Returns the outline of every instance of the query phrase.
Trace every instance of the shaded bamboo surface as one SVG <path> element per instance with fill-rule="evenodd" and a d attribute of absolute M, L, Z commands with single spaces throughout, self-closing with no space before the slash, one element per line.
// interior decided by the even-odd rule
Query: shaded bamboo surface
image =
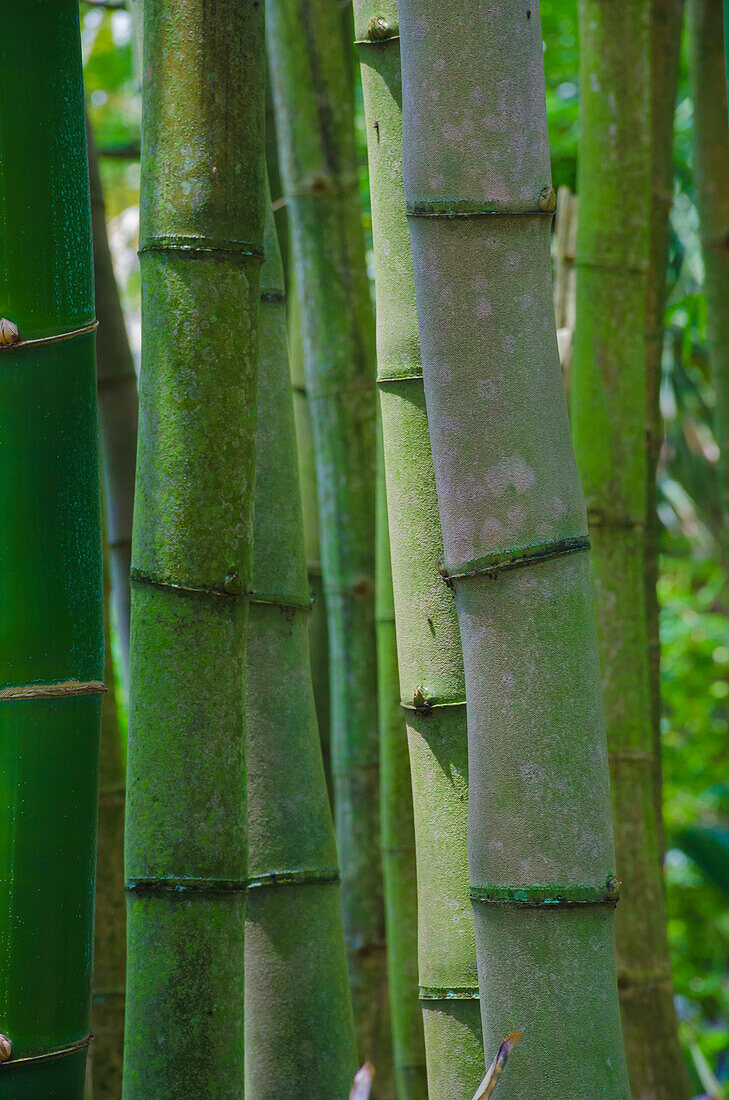
<path fill-rule="evenodd" d="M 722 49 L 722 12 L 720 0 L 687 0 L 689 30 L 694 123 L 696 189 L 705 272 L 705 289 L 707 301 L 709 358 L 715 397 L 714 428 L 719 450 L 719 486 L 723 519 L 725 527 L 724 552 L 726 559 L 727 533 L 729 521 L 729 190 L 726 183 L 729 170 L 729 146 L 725 76 Z"/>
<path fill-rule="evenodd" d="M 669 218 L 673 193 L 673 136 L 684 0 L 652 0 L 651 29 L 651 189 L 650 246 L 647 286 L 646 322 L 646 434 L 648 479 L 644 566 L 646 589 L 646 607 L 650 686 L 655 757 L 653 768 L 661 861 L 664 847 L 662 800 L 660 658 L 659 613 L 657 589 L 659 558 L 659 525 L 657 507 L 657 469 L 663 438 L 660 398 L 669 239 Z"/>
<path fill-rule="evenodd" d="M 613 917 L 616 889 L 606 750 L 584 504 L 572 449 L 556 340 L 550 269 L 551 214 L 557 201 L 550 180 L 539 6 L 439 4 L 402 0 L 399 11 L 403 78 L 403 168 L 411 237 L 427 410 L 445 552 L 444 571 L 454 590 L 464 656 L 469 736 L 469 858 L 485 1048 L 490 1053 L 518 1026 L 527 1030 L 499 1083 L 499 1100 L 538 1096 L 551 1100 L 583 1100 L 586 1091 L 627 1100 L 629 1091 L 622 1046 L 615 968 Z"/>
<path fill-rule="evenodd" d="M 114 664 L 112 658 L 110 622 L 111 590 L 108 561 L 108 547 L 105 543 L 104 577 L 105 651 L 104 683 L 107 689 L 102 701 L 98 837 L 95 905 L 92 1027 L 94 1038 L 88 1061 L 87 1078 L 88 1091 L 93 1100 L 119 1100 L 122 1094 L 122 1084 L 126 956 L 126 919 L 123 856 L 124 848 L 125 772 L 117 710 Z"/>
<path fill-rule="evenodd" d="M 575 446 L 584 488 L 593 547 L 592 563 L 607 728 L 618 873 L 622 896 L 616 917 L 618 972 L 624 1040 L 633 1094 L 647 1099 L 687 1096 L 687 1080 L 677 1032 L 666 930 L 656 798 L 656 749 L 650 687 L 644 568 L 648 486 L 646 447 L 646 313 L 651 250 L 652 177 L 651 48 L 651 0 L 624 0 L 613 4 L 581 0 L 581 103 L 579 176 L 580 216 L 577 238 L 577 323 L 573 351 L 572 418 Z M 611 201 L 617 187 L 625 197 L 619 205 Z"/>
<path fill-rule="evenodd" d="M 11 1058 L 0 1066 L 0 1095 L 5 1100 L 82 1100 L 90 1026 L 94 877 L 97 831 L 99 735 L 104 652 L 92 250 L 78 3 L 73 0 L 31 0 L 21 5 L 6 5 L 0 55 L 0 297 L 2 317 L 17 327 L 18 343 L 0 349 L 0 717 L 0 1031 L 12 1044 Z"/>
<path fill-rule="evenodd" d="M 251 560 L 259 300 L 265 205 L 265 49 L 262 5 L 255 0 L 215 6 L 205 0 L 145 0 L 141 216 L 143 352 L 133 546 L 131 680 L 126 866 L 128 906 L 128 976 L 124 1092 L 127 1100 L 244 1097 L 244 931 L 247 876 L 245 736 L 245 657 Z"/>
<path fill-rule="evenodd" d="M 309 659 L 308 630 L 309 603 L 287 343 L 286 304 L 283 271 L 271 212 L 265 240 L 266 259 L 262 270 L 254 542 L 247 658 L 248 752 L 249 887 L 246 930 L 246 1095 L 253 1100 L 275 1100 L 288 1095 L 315 1100 L 342 1100 L 356 1067 L 356 1047 L 339 892 L 336 846 L 317 729 Z"/>
<path fill-rule="evenodd" d="M 380 854 L 377 683 L 374 610 L 375 452 L 374 328 L 365 262 L 354 135 L 353 89 L 343 42 L 341 9 L 325 0 L 271 1 L 267 13 L 267 33 L 279 143 L 281 173 L 287 200 L 317 476 L 322 563 L 329 632 L 331 715 L 330 737 L 336 832 L 342 878 L 342 901 L 360 1059 L 369 1058 L 378 1068 L 374 1094 L 380 1100 L 393 1096 L 382 877 Z"/>
<path fill-rule="evenodd" d="M 378 431 L 377 479 L 376 614 L 378 676 L 378 707 L 380 727 L 380 795 L 382 860 L 385 897 L 385 913 L 395 1086 L 398 1100 L 421 1100 L 428 1095 L 422 1013 L 418 995 L 418 915 L 413 800 L 405 717 L 400 702 L 395 614 L 382 440 Z"/>
<path fill-rule="evenodd" d="M 418 932 L 420 996 L 423 1013 L 429 1100 L 443 1100 L 472 1094 L 483 1074 L 473 919 L 468 889 L 466 842 L 467 776 L 467 742 L 463 664 L 454 600 L 438 570 L 443 550 L 423 388 L 411 255 L 402 178 L 402 101 L 396 5 L 380 8 L 364 2 L 355 5 L 356 34 L 362 69 L 372 200 L 378 324 L 378 368 L 386 473 L 401 696 L 406 718 L 413 786 L 419 920 Z M 411 1084 L 417 1097 L 418 1075 Z"/>
<path fill-rule="evenodd" d="M 108 241 L 104 200 L 96 152 L 90 127 L 87 122 L 88 135 L 95 289 L 99 327 L 97 339 L 97 387 L 105 514 L 115 627 L 119 638 L 124 683 L 128 689 L 129 651 L 131 545 L 137 441 L 138 401 L 136 373 L 126 329 Z"/>

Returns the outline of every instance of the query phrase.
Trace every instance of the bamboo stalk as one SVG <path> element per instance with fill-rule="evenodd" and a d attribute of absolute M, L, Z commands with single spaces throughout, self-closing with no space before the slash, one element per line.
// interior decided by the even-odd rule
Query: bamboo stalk
<path fill-rule="evenodd" d="M 499 1086 L 503 1100 L 539 1095 L 546 1100 L 582 1100 L 586 1093 L 628 1100 L 615 975 L 613 909 L 616 899 L 607 763 L 592 601 L 585 511 L 572 449 L 556 341 L 550 271 L 550 222 L 556 199 L 550 180 L 539 4 L 447 5 L 401 0 L 400 21 L 403 80 L 404 178 L 411 237 L 427 410 L 445 551 L 444 573 L 453 586 L 464 654 L 469 740 L 469 859 L 485 1049 L 496 1049 L 505 1033 L 527 1028 Z"/>
<path fill-rule="evenodd" d="M 608 738 L 618 874 L 622 897 L 616 920 L 619 985 L 624 1039 L 633 1094 L 653 1099 L 688 1095 L 684 1064 L 677 1033 L 665 921 L 655 777 L 656 758 L 651 701 L 645 594 L 645 535 L 648 498 L 648 474 L 646 454 L 646 317 L 652 216 L 651 0 L 606 4 L 598 0 L 581 0 L 581 103 L 579 189 L 580 207 L 577 247 L 577 325 L 573 351 L 572 416 L 576 452 L 584 486 L 593 547 L 592 564 Z M 624 196 L 619 206 L 611 202 L 617 186 Z"/>
<path fill-rule="evenodd" d="M 107 236 L 105 205 L 93 135 L 87 122 L 89 154 L 94 270 L 99 330 L 97 340 L 97 387 L 104 498 L 115 627 L 119 637 L 123 681 L 128 691 L 129 649 L 131 543 L 137 439 L 138 402 L 136 372 L 127 334 Z"/>
<path fill-rule="evenodd" d="M 269 214 L 261 288 L 260 355 L 253 566 L 247 656 L 248 749 L 249 891 L 246 930 L 246 1095 L 253 1100 L 278 1100 L 286 1096 L 315 1100 L 339 1100 L 346 1095 L 356 1064 L 356 1048 L 339 893 L 336 846 L 317 729 L 308 650 L 309 603 L 287 347 L 285 291 L 273 213 Z"/>
<path fill-rule="evenodd" d="M 300 305 L 305 367 L 316 457 L 322 560 L 330 645 L 331 747 L 336 832 L 342 878 L 342 900 L 360 1057 L 368 1057 L 377 1066 L 376 1095 L 383 1100 L 391 1096 L 391 1056 L 379 822 L 377 691 L 374 609 L 375 447 L 374 328 L 365 263 L 354 139 L 353 93 L 344 52 L 340 7 L 325 0 L 271 1 L 267 14 L 267 33 L 279 142 L 281 172 L 285 188 Z"/>
<path fill-rule="evenodd" d="M 263 249 L 265 78 L 263 7 L 257 0 L 213 5 L 204 0 L 145 0 L 141 226 L 143 336 L 138 463 L 133 540 L 131 681 L 126 868 L 128 907 L 128 973 L 124 1097 L 178 1100 L 243 1096 L 244 905 L 247 876 L 245 734 L 245 656 L 251 553 L 260 264 Z"/>
<path fill-rule="evenodd" d="M 437 568 L 444 554 L 423 389 L 412 267 L 402 179 L 402 112 L 400 62 L 396 7 L 356 2 L 355 14 L 367 127 L 376 272 L 378 368 L 387 486 L 401 697 L 406 720 L 412 776 L 417 869 L 419 976 L 430 1100 L 444 1100 L 472 1094 L 483 1074 L 473 918 L 469 899 L 466 845 L 467 743 L 463 662 L 454 600 Z"/>
<path fill-rule="evenodd" d="M 645 575 L 648 652 L 653 731 L 655 797 L 661 858 L 665 847 L 662 808 L 660 649 L 657 585 L 659 568 L 659 524 L 657 508 L 657 469 L 663 438 L 663 427 L 660 409 L 669 237 L 669 218 L 673 193 L 673 136 L 684 0 L 652 0 L 651 32 L 651 149 L 652 191 L 650 227 L 650 253 L 647 286 L 646 329 L 646 386 L 647 406 L 646 425 L 648 489 L 645 540 Z"/>
<path fill-rule="evenodd" d="M 2 308 L 0 359 L 0 694 L 0 951 L 0 1096 L 22 1100 L 51 1096 L 64 1100 L 82 1100 L 90 1023 L 94 877 L 97 823 L 99 734 L 104 658 L 101 544 L 95 383 L 93 270 L 78 5 L 74 0 L 28 0 L 23 5 L 5 5 L 0 61 L 0 297 Z"/>
<path fill-rule="evenodd" d="M 727 125 L 727 106 L 722 53 L 722 12 L 719 0 L 688 0 L 692 89 L 694 106 L 694 142 L 697 203 L 700 221 L 707 307 L 709 360 L 715 396 L 714 428 L 719 450 L 719 486 L 725 534 L 729 527 L 729 301 L 726 296 L 729 285 L 729 200 L 724 173 L 729 167 L 729 141 Z"/>
<path fill-rule="evenodd" d="M 417 945 L 418 921 L 413 800 L 405 718 L 400 701 L 395 615 L 382 441 L 378 438 L 376 565 L 376 613 L 378 680 L 378 706 L 380 729 L 380 787 L 381 835 L 388 966 L 395 1086 L 398 1100 L 420 1100 L 428 1094 L 422 1012 L 418 995 L 418 964 Z"/>
<path fill-rule="evenodd" d="M 126 923 L 123 860 L 125 801 L 125 772 L 117 710 L 114 666 L 112 656 L 110 622 L 111 585 L 105 544 L 104 576 L 105 652 L 104 681 L 106 688 L 101 710 L 101 734 L 99 812 L 95 906 L 92 1028 L 94 1036 L 87 1067 L 87 1085 L 93 1100 L 120 1100 L 122 1089 L 126 954 Z"/>

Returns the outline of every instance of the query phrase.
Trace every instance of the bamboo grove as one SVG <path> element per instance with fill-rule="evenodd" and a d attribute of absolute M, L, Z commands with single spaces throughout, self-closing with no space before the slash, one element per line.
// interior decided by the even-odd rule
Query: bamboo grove
<path fill-rule="evenodd" d="M 0 1100 L 485 1100 L 673 1100 L 726 1095 L 673 979 L 664 869 L 666 853 L 729 894 L 729 808 L 716 784 L 707 822 L 678 834 L 663 812 L 667 674 L 661 667 L 662 549 L 672 522 L 716 549 L 711 614 L 727 619 L 729 474 L 729 136 L 722 0 L 572 0 L 574 37 L 556 0 L 299 0 L 0 0 L 0 778 Z M 108 96 L 92 89 L 97 39 L 117 64 L 124 49 L 141 129 L 127 147 L 111 148 L 97 117 Z M 141 353 L 131 339 L 134 290 L 119 283 L 118 169 L 137 166 Z M 674 106 L 689 87 L 695 219 L 687 230 L 674 165 Z M 703 357 L 676 332 L 691 303 L 679 254 L 691 235 L 701 273 Z M 575 96 L 576 196 L 562 183 L 559 99 Z M 711 454 L 709 516 L 679 483 L 692 449 Z M 542 16 L 573 52 L 573 76 L 552 79 Z M 676 443 L 679 395 L 701 374 Z"/>

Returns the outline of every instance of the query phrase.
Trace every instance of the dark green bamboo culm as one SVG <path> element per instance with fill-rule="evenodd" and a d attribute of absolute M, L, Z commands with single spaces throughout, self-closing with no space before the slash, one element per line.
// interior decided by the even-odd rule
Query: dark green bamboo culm
<path fill-rule="evenodd" d="M 122 666 L 119 673 L 128 691 L 131 545 L 137 438 L 138 404 L 136 372 L 127 334 L 107 236 L 105 205 L 96 151 L 90 127 L 88 128 L 95 287 L 99 328 L 97 343 L 98 374 L 97 382 L 101 452 L 105 510 L 115 627 L 118 635 Z"/>
<path fill-rule="evenodd" d="M 729 250 L 729 190 L 725 173 L 729 170 L 729 137 L 726 92 L 723 68 L 721 28 L 722 14 L 720 0 L 688 0 L 688 14 L 694 119 L 695 176 L 706 287 L 709 359 L 715 396 L 714 428 L 719 450 L 719 488 L 724 528 L 723 551 L 729 564 Z"/>
<path fill-rule="evenodd" d="M 382 876 L 379 842 L 377 683 L 374 610 L 375 522 L 375 458 L 374 325 L 365 262 L 354 135 L 353 88 L 343 40 L 341 8 L 329 0 L 271 0 L 267 12 L 267 33 L 283 180 L 295 263 L 309 407 L 311 411 L 317 473 L 323 577 L 329 627 L 331 714 L 331 751 L 336 833 L 342 878 L 342 898 L 359 1052 L 377 1065 L 376 1095 L 383 1100 L 392 1096 L 390 1038 Z"/>
<path fill-rule="evenodd" d="M 242 1099 L 244 1090 L 244 937 L 246 880 L 245 661 L 251 562 L 259 296 L 265 207 L 265 54 L 263 7 L 258 0 L 213 5 L 204 0 L 145 0 L 141 212 L 143 352 L 133 546 L 130 716 L 126 848 L 128 939 L 124 1096 L 129 1100 Z"/>
<path fill-rule="evenodd" d="M 123 1040 L 124 1030 L 126 953 L 126 923 L 123 858 L 125 803 L 125 772 L 117 708 L 114 663 L 112 657 L 110 624 L 111 590 L 108 562 L 108 544 L 104 545 L 105 662 L 104 679 L 107 690 L 102 703 L 98 833 L 95 908 L 92 1026 L 94 1038 L 87 1065 L 87 1090 L 93 1100 L 120 1100 L 122 1093 Z"/>
<path fill-rule="evenodd" d="M 403 82 L 403 169 L 411 238 L 427 411 L 445 552 L 443 571 L 454 591 L 464 657 L 469 737 L 469 859 L 485 1047 L 490 1057 L 515 1028 L 527 1029 L 499 1083 L 499 1099 L 583 1100 L 586 1094 L 625 1100 L 630 1096 L 622 1044 L 615 964 L 614 907 L 617 898 L 606 749 L 584 504 L 572 448 L 557 347 L 550 274 L 551 215 L 557 199 L 551 185 L 539 4 L 401 0 L 399 8 Z"/>
<path fill-rule="evenodd" d="M 340 901 L 336 846 L 318 735 L 309 661 L 308 622 L 310 605 L 306 571 L 287 342 L 283 271 L 271 212 L 266 233 L 266 260 L 262 269 L 254 545 L 247 655 L 249 875 L 246 932 L 246 1095 L 253 1100 L 278 1100 L 285 1096 L 325 1100 L 343 1100 L 356 1070 L 356 1048 Z"/>
<path fill-rule="evenodd" d="M 677 1031 L 666 929 L 655 774 L 657 766 L 647 633 L 644 557 L 648 496 L 648 466 L 646 456 L 646 337 L 652 213 L 651 0 L 581 0 L 581 110 L 578 190 L 580 205 L 576 255 L 577 315 L 572 368 L 572 421 L 576 453 L 585 493 L 593 549 L 592 564 L 606 716 L 617 861 L 622 899 L 615 919 L 624 1041 L 633 1094 L 655 1100 L 686 1096 L 688 1087 Z M 619 205 L 613 202 L 616 187 L 623 196 Z"/>
<path fill-rule="evenodd" d="M 647 504 L 644 567 L 651 706 L 653 728 L 655 800 L 661 856 L 664 848 L 662 805 L 660 659 L 659 612 L 657 589 L 659 557 L 659 523 L 657 509 L 657 467 L 663 439 L 663 428 L 660 407 L 667 271 L 669 248 L 669 218 L 673 194 L 673 136 L 684 0 L 652 0 L 651 25 L 651 180 L 652 186 L 649 265 L 647 283 L 646 330 L 646 386 Z"/>
<path fill-rule="evenodd" d="M 443 549 L 422 379 L 411 255 L 402 178 L 402 114 L 400 60 L 396 3 L 385 6 L 357 0 L 355 14 L 367 126 L 377 297 L 378 372 L 386 469 L 401 698 L 407 723 L 414 798 L 414 822 L 417 864 L 419 971 L 430 1100 L 450 1100 L 454 1096 L 471 1096 L 483 1075 L 483 1060 L 473 920 L 469 895 L 466 845 L 467 741 L 463 664 L 454 600 L 438 569 Z"/>
<path fill-rule="evenodd" d="M 420 1100 L 427 1095 L 427 1084 L 422 1013 L 418 993 L 418 966 L 417 943 L 418 921 L 413 800 L 405 719 L 400 700 L 395 614 L 382 440 L 378 438 L 376 501 L 376 619 L 378 674 L 378 706 L 380 730 L 380 783 L 381 837 L 390 1002 L 393 1045 L 393 1069 L 398 1100 Z"/>
<path fill-rule="evenodd" d="M 90 1025 L 94 879 L 98 800 L 98 760 L 104 650 L 92 249 L 78 4 L 73 0 L 31 0 L 3 6 L 4 30 L 0 51 L 0 581 L 0 1007 L 0 1096 L 5 1100 L 82 1100 Z"/>

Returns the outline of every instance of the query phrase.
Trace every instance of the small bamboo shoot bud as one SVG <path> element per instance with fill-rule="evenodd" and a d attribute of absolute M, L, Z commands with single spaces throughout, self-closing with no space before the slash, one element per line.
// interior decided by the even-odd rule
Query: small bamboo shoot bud
<path fill-rule="evenodd" d="M 17 325 L 5 318 L 0 318 L 0 346 L 9 346 L 18 342 L 19 338 L 19 331 Z"/>

